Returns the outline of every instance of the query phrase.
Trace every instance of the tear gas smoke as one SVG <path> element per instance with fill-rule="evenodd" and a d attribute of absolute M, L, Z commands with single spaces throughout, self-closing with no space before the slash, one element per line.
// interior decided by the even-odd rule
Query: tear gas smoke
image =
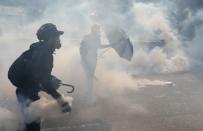
<path fill-rule="evenodd" d="M 171 73 L 189 70 L 189 67 L 193 65 L 197 61 L 203 59 L 201 44 L 202 39 L 201 35 L 203 30 L 202 25 L 202 10 L 194 11 L 192 7 L 187 13 L 185 18 L 177 21 L 184 24 L 178 25 L 172 21 L 174 10 L 179 8 L 178 5 L 174 7 L 170 5 L 164 4 L 165 0 L 156 1 L 156 3 L 150 2 L 136 2 L 132 0 L 123 1 L 121 0 L 116 1 L 114 0 L 103 1 L 95 0 L 85 1 L 81 0 L 75 1 L 70 0 L 68 1 L 62 1 L 26 2 L 15 1 L 17 2 L 7 1 L 0 2 L 0 8 L 8 7 L 13 9 L 9 12 L 14 14 L 13 16 L 3 15 L 7 12 L 1 12 L 0 27 L 0 39 L 2 47 L 0 50 L 1 54 L 0 61 L 1 81 L 0 98 L 0 113 L 2 114 L 0 118 L 0 129 L 6 131 L 13 131 L 23 128 L 23 118 L 15 98 L 15 91 L 11 84 L 7 81 L 7 72 L 10 65 L 23 51 L 27 49 L 32 42 L 36 41 L 35 32 L 43 23 L 51 22 L 57 25 L 59 29 L 65 30 L 65 34 L 61 38 L 63 48 L 55 53 L 55 65 L 53 73 L 64 81 L 70 82 L 78 88 L 73 96 L 76 101 L 80 101 L 85 89 L 84 86 L 86 82 L 84 72 L 81 66 L 79 52 L 79 45 L 84 35 L 88 33 L 92 24 L 97 23 L 104 25 L 116 25 L 124 29 L 134 44 L 134 56 L 132 62 L 127 62 L 121 59 L 111 48 L 102 58 L 98 58 L 98 62 L 96 72 L 97 79 L 94 83 L 95 86 L 94 91 L 97 95 L 96 100 L 99 106 L 93 107 L 89 107 L 79 112 L 76 119 L 93 119 L 97 117 L 103 118 L 113 125 L 113 130 L 118 130 L 119 124 L 114 122 L 116 118 L 112 116 L 108 116 L 109 112 L 113 111 L 110 105 L 118 108 L 114 115 L 118 115 L 120 112 L 125 113 L 119 109 L 123 109 L 127 111 L 125 120 L 129 117 L 131 113 L 139 115 L 140 113 L 144 114 L 148 113 L 147 108 L 136 103 L 129 101 L 125 94 L 127 90 L 133 90 L 138 91 L 144 87 L 151 85 L 156 86 L 161 86 L 170 84 L 170 82 L 162 80 L 150 80 L 146 78 L 142 79 L 134 78 L 131 76 L 134 72 L 137 75 L 144 73 Z M 30 107 L 32 114 L 27 121 L 34 118 L 38 115 L 42 115 L 47 118 L 48 113 L 60 114 L 54 101 L 49 99 L 42 98 L 39 102 Z M 188 30 L 195 25 L 193 36 L 190 40 L 184 38 Z M 105 35 L 101 40 L 108 44 Z M 106 105 L 110 106 L 103 111 L 102 105 Z M 16 10 L 22 12 L 16 15 Z M 40 9 L 40 13 L 35 11 Z M 13 123 L 12 126 L 7 123 Z M 159 41 L 162 42 L 160 47 Z M 172 3 L 177 4 L 173 0 Z M 105 102 L 99 100 L 104 100 Z"/>

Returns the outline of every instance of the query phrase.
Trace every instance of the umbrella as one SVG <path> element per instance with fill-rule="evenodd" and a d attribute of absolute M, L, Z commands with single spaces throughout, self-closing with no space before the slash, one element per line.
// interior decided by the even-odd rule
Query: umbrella
<path fill-rule="evenodd" d="M 129 61 L 132 59 L 133 53 L 133 47 L 132 43 L 129 38 L 124 31 L 124 30 L 121 29 L 116 27 L 110 27 L 112 28 L 108 28 L 105 30 L 106 34 L 107 37 L 111 46 L 117 53 L 120 57 L 125 59 Z"/>

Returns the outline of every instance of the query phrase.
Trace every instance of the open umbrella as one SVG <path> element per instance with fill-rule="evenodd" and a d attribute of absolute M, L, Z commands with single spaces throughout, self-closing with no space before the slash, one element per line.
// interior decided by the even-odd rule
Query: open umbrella
<path fill-rule="evenodd" d="M 111 46 L 117 53 L 119 56 L 129 61 L 132 59 L 133 53 L 133 47 L 132 43 L 129 38 L 126 34 L 121 28 L 115 27 L 111 27 L 106 29 L 105 28 L 105 32 Z"/>

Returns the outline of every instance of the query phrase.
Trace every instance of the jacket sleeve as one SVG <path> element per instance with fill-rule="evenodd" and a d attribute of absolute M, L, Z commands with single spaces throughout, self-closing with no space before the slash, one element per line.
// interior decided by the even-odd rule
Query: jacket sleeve
<path fill-rule="evenodd" d="M 53 83 L 51 72 L 52 72 L 53 64 L 53 56 L 50 54 L 47 55 L 46 53 L 43 57 L 45 58 L 40 60 L 42 60 L 41 63 L 41 68 L 39 74 L 40 72 L 40 83 L 41 83 L 43 88 L 42 90 L 49 94 L 54 98 L 56 99 L 60 97 L 61 95 L 55 90 L 57 89 L 52 86 L 55 86 L 51 83 Z"/>

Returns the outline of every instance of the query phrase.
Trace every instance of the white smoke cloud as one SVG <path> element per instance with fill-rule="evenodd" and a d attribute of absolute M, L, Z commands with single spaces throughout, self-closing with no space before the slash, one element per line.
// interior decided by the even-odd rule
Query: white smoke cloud
<path fill-rule="evenodd" d="M 138 67 L 138 69 L 142 68 L 142 72 L 143 71 L 147 70 L 148 72 L 167 73 L 183 71 L 188 69 L 190 64 L 189 64 L 187 56 L 185 55 L 181 45 L 182 43 L 177 32 L 177 30 L 172 27 L 168 17 L 169 17 L 162 6 L 155 4 L 150 3 L 150 4 L 139 3 L 135 3 L 133 8 L 136 21 L 136 23 L 138 26 L 139 30 L 135 33 L 136 37 L 134 41 L 136 42 L 136 39 L 142 39 L 143 41 L 144 42 L 140 41 L 142 47 L 143 46 L 153 46 L 152 44 L 156 43 L 153 48 L 149 51 L 142 48 L 141 49 L 137 49 L 137 52 L 135 52 L 135 57 L 134 57 L 132 66 L 134 66 L 136 71 L 136 67 Z M 161 47 L 158 43 L 161 39 L 163 43 L 162 43 Z M 147 43 L 145 43 L 145 42 L 146 41 L 150 44 L 146 45 L 142 45 Z M 152 41 L 151 43 L 149 42 Z"/>
<path fill-rule="evenodd" d="M 21 130 L 20 129 L 22 130 L 22 128 L 24 125 L 21 117 L 13 111 L 11 111 L 5 108 L 0 107 L 0 111 L 1 115 L 0 120 L 0 129 L 4 131 L 16 131 L 16 129 L 19 130 L 17 129 Z M 12 126 L 11 124 L 12 122 Z"/>
<path fill-rule="evenodd" d="M 142 36 L 146 40 L 150 40 L 150 38 L 153 42 L 155 36 L 155 40 L 156 39 L 155 32 L 159 31 L 158 37 L 166 41 L 166 48 L 172 49 L 176 48 L 180 45 L 180 41 L 178 38 L 177 31 L 171 27 L 169 19 L 166 13 L 165 12 L 164 8 L 161 7 L 161 5 L 150 4 L 136 3 L 135 3 L 133 8 L 136 21 L 136 24 L 138 24 L 140 29 L 141 27 L 144 33 L 147 33 Z"/>
<path fill-rule="evenodd" d="M 156 48 L 155 48 L 151 51 L 148 53 L 141 49 L 139 50 L 138 51 L 133 60 L 133 62 L 132 66 L 137 68 L 138 71 L 150 72 L 165 73 L 169 73 L 183 71 L 187 70 L 189 67 L 188 58 L 181 54 L 177 54 L 168 58 L 167 54 L 163 52 L 163 49 L 161 49 L 158 47 Z M 135 70 L 136 72 L 136 69 Z"/>
<path fill-rule="evenodd" d="M 35 33 L 39 26 L 47 22 L 51 22 L 57 25 L 59 29 L 65 30 L 65 34 L 61 37 L 62 39 L 63 48 L 55 53 L 55 65 L 53 73 L 65 82 L 69 82 L 77 87 L 75 94 L 73 96 L 80 100 L 82 95 L 84 95 L 85 76 L 82 68 L 80 64 L 79 47 L 80 42 L 83 36 L 88 33 L 90 27 L 95 21 L 98 22 L 102 19 L 106 22 L 110 22 L 112 24 L 118 23 L 127 33 L 134 42 L 135 52 L 132 62 L 127 62 L 121 59 L 116 53 L 111 50 L 101 58 L 99 58 L 96 74 L 98 81 L 95 80 L 95 92 L 98 96 L 98 102 L 102 98 L 109 102 L 108 105 L 112 104 L 123 106 L 126 111 L 130 113 L 148 113 L 147 108 L 136 103 L 131 103 L 124 94 L 127 89 L 136 91 L 149 86 L 170 86 L 172 82 L 161 80 L 152 80 L 144 78 L 140 79 L 131 77 L 134 71 L 137 75 L 143 72 L 148 73 L 170 73 L 188 70 L 190 64 L 187 56 L 182 48 L 182 41 L 178 32 L 172 25 L 172 23 L 169 19 L 170 15 L 166 13 L 166 10 L 163 5 L 155 4 L 139 3 L 135 2 L 132 6 L 128 6 L 120 11 L 122 6 L 122 1 L 118 4 L 114 1 L 112 5 L 114 9 L 111 9 L 111 4 L 100 1 L 93 2 L 83 1 L 76 2 L 72 1 L 57 2 L 48 6 L 44 12 L 42 17 L 32 22 L 20 24 L 4 23 L 5 27 L 2 27 L 2 34 L 0 34 L 0 40 L 5 48 L 1 48 L 0 51 L 4 55 L 0 57 L 1 62 L 0 66 L 2 82 L 4 83 L 0 91 L 7 95 L 8 100 L 5 105 L 5 107 L 0 104 L 0 113 L 3 114 L 0 118 L 0 129 L 7 131 L 14 131 L 15 129 L 23 127 L 21 114 L 17 115 L 20 111 L 17 107 L 12 110 L 8 109 L 9 103 L 13 101 L 14 98 L 10 99 L 10 96 L 15 96 L 14 88 L 10 89 L 12 85 L 8 84 L 7 75 L 7 71 L 12 62 L 25 50 L 29 47 L 29 44 L 36 40 Z M 38 115 L 47 117 L 47 113 L 61 114 L 60 113 L 56 104 L 53 100 L 43 98 L 40 102 L 35 104 L 29 109 L 32 113 L 28 121 Z M 90 107 L 83 111 L 79 112 L 78 119 L 87 118 L 88 115 L 92 113 L 92 117 L 102 117 L 102 109 L 100 105 L 94 108 Z M 146 41 L 164 40 L 166 44 L 162 47 L 158 46 L 150 50 L 145 50 L 142 46 L 143 42 L 135 42 L 140 39 Z M 198 35 L 192 40 L 197 45 L 191 47 L 193 53 L 197 52 L 201 52 L 201 40 L 202 28 L 196 31 Z M 92 17 L 92 12 L 95 12 L 96 17 L 101 17 L 99 20 Z M 112 19 L 107 11 L 111 12 L 110 14 L 114 14 Z M 106 4 L 108 4 L 108 10 L 104 8 Z M 201 13 L 197 13 L 197 17 L 201 17 Z M 6 123 L 13 123 L 12 127 Z M 104 6 L 98 6 L 101 2 Z M 107 108 L 107 112 L 112 109 Z M 128 20 L 128 24 L 124 23 Z M 92 7 L 97 4 L 95 8 Z M 199 56 L 199 53 L 195 54 Z M 98 113 L 100 115 L 94 115 Z"/>

